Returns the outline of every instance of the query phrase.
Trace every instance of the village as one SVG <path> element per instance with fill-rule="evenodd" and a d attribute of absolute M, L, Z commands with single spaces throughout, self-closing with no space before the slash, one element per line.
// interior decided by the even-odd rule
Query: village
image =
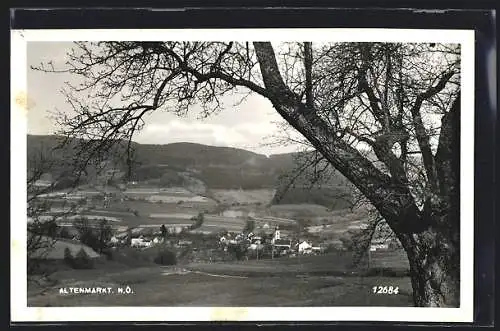
<path fill-rule="evenodd" d="M 57 246 L 68 246 L 74 256 L 78 253 L 77 247 L 89 246 L 82 239 L 82 222 L 95 233 L 102 231 L 102 225 L 106 226 L 106 235 L 96 234 L 102 241 L 99 248 L 85 247 L 87 255 L 99 256 L 103 251 L 112 252 L 128 247 L 139 251 L 157 248 L 168 248 L 195 261 L 212 262 L 238 260 L 274 259 L 304 255 L 320 255 L 338 251 L 350 250 L 343 238 L 334 234 L 365 230 L 366 224 L 357 220 L 344 224 L 325 224 L 319 225 L 314 223 L 315 217 L 301 221 L 286 213 L 271 215 L 262 208 L 262 202 L 242 199 L 238 202 L 223 207 L 209 198 L 192 193 L 183 188 L 156 189 L 131 182 L 117 187 L 84 187 L 74 191 L 51 192 L 37 197 L 42 208 L 37 220 L 54 220 L 59 228 Z M 387 240 L 373 239 L 368 248 L 372 251 L 388 250 L 393 247 L 392 242 Z M 44 259 L 64 259 L 63 247 L 44 254 Z M 334 230 L 332 235 L 328 235 L 328 229 L 335 225 L 342 230 Z M 229 192 L 234 196 L 245 196 L 245 191 Z M 48 181 L 41 180 L 36 183 L 38 187 L 45 187 Z M 304 227 L 299 224 L 310 224 Z"/>
<path fill-rule="evenodd" d="M 258 235 L 253 232 L 244 233 L 228 232 L 217 234 L 215 238 L 216 245 L 212 245 L 226 252 L 234 250 L 234 247 L 238 247 L 247 253 L 244 258 L 270 258 L 286 256 L 294 257 L 298 254 L 308 255 L 313 254 L 320 254 L 325 252 L 326 247 L 322 246 L 313 246 L 313 243 L 306 240 L 301 241 L 289 239 L 282 236 L 278 226 L 275 227 L 274 231 L 264 231 L 270 228 L 266 224 L 263 231 Z M 176 239 L 179 235 L 172 237 L 175 239 L 169 239 L 166 228 L 162 226 L 163 231 L 149 234 L 132 235 L 129 240 L 126 234 L 112 236 L 109 242 L 110 247 L 130 246 L 136 248 L 146 248 L 164 244 L 177 247 L 191 247 L 197 251 L 196 241 L 184 239 Z"/>

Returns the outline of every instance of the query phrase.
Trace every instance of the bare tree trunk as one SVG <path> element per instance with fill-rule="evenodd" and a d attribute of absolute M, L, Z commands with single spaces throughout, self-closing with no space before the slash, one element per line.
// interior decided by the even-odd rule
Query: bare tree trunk
<path fill-rule="evenodd" d="M 459 307 L 460 303 L 460 179 L 460 135 L 460 97 L 457 97 L 452 106 L 451 111 L 442 118 L 442 130 L 436 160 L 440 188 L 439 199 L 429 201 L 427 209 L 421 217 L 425 217 L 430 220 L 424 223 L 433 225 L 423 232 L 416 234 L 399 236 L 408 256 L 415 304 L 417 306 Z"/>
<path fill-rule="evenodd" d="M 414 305 L 420 307 L 460 307 L 460 248 L 457 229 L 453 229 L 453 231 L 431 228 L 419 234 L 407 235 L 399 235 L 400 239 L 407 254 L 410 266 L 411 284 L 412 282 Z"/>
<path fill-rule="evenodd" d="M 409 259 L 414 301 L 415 306 L 438 307 L 458 307 L 460 295 L 460 247 L 459 243 L 460 223 L 458 198 L 459 194 L 459 137 L 460 97 L 456 98 L 449 112 L 443 116 L 437 154 L 434 158 L 428 144 L 429 138 L 421 125 L 420 106 L 425 98 L 439 90 L 451 77 L 452 73 L 445 74 L 438 84 L 419 96 L 419 101 L 413 109 L 415 121 L 420 130 L 418 138 L 421 146 L 427 173 L 429 192 L 426 192 L 424 207 L 420 210 L 410 189 L 402 162 L 390 150 L 391 144 L 375 141 L 374 150 L 378 158 L 388 166 L 391 176 L 381 171 L 357 150 L 338 137 L 335 132 L 319 115 L 313 105 L 303 105 L 297 97 L 286 85 L 281 76 L 271 43 L 256 43 L 254 45 L 268 97 L 277 111 L 287 122 L 304 136 L 324 157 L 334 167 L 356 186 L 375 207 L 386 220 L 403 245 Z M 374 101 L 374 111 L 379 107 Z"/>

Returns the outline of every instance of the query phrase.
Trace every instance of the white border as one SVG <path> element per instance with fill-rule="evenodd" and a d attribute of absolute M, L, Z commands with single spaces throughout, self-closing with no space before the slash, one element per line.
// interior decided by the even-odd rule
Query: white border
<path fill-rule="evenodd" d="M 189 321 L 229 320 L 252 321 L 384 321 L 420 322 L 473 322 L 473 259 L 474 217 L 473 210 L 474 144 L 474 31 L 464 30 L 353 29 L 183 29 L 179 30 L 11 30 L 11 213 L 11 318 L 12 322 L 41 321 Z M 461 308 L 363 307 L 299 307 L 287 308 L 265 307 L 253 308 L 181 307 L 115 307 L 89 307 L 39 308 L 27 307 L 26 254 L 26 223 L 22 221 L 26 216 L 26 164 L 27 103 L 26 94 L 27 79 L 26 42 L 31 41 L 54 41 L 155 40 L 213 40 L 215 35 L 217 40 L 242 40 L 291 41 L 302 40 L 319 41 L 442 42 L 462 43 L 462 64 L 461 95 L 462 99 L 461 126 Z"/>

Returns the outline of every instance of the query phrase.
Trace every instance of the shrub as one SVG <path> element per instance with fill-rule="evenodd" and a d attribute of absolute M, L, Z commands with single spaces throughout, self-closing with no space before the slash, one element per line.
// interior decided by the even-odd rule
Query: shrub
<path fill-rule="evenodd" d="M 228 252 L 238 260 L 243 260 L 247 255 L 248 251 L 246 246 L 242 244 L 238 244 L 234 245 L 229 245 L 228 248 Z"/>
<path fill-rule="evenodd" d="M 111 227 L 105 219 L 99 221 L 97 229 L 94 229 L 91 225 L 87 218 L 82 218 L 75 223 L 75 226 L 79 233 L 79 237 L 81 242 L 86 245 L 89 246 L 96 251 L 102 253 L 103 249 L 107 248 L 107 242 L 111 239 L 112 235 L 112 231 Z"/>
<path fill-rule="evenodd" d="M 73 260 L 73 268 L 78 269 L 91 269 L 95 266 L 93 266 L 93 262 L 83 248 L 82 247 Z"/>
<path fill-rule="evenodd" d="M 71 251 L 67 246 L 64 251 L 64 260 L 65 264 L 69 265 L 69 266 L 73 267 L 74 262 L 74 258 L 71 252 Z"/>
<path fill-rule="evenodd" d="M 191 230 L 196 229 L 202 226 L 204 221 L 204 213 L 199 212 L 197 216 L 192 217 L 191 220 L 194 221 L 194 224 L 190 226 L 190 228 Z"/>
<path fill-rule="evenodd" d="M 102 254 L 106 256 L 106 259 L 110 261 L 114 259 L 113 252 L 113 250 L 109 248 L 107 248 L 102 251 Z"/>
<path fill-rule="evenodd" d="M 247 220 L 245 226 L 244 230 L 242 231 L 247 232 L 252 232 L 255 228 L 255 221 L 253 220 Z"/>
<path fill-rule="evenodd" d="M 167 249 L 161 249 L 158 253 L 158 254 L 154 260 L 155 264 L 166 265 L 174 265 L 177 263 L 177 259 L 175 253 Z"/>

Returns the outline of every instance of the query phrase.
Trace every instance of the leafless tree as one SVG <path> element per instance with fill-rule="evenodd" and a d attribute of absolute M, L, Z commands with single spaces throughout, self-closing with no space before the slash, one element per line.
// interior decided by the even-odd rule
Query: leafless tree
<path fill-rule="evenodd" d="M 47 280 L 51 274 L 56 269 L 46 263 L 48 256 L 61 236 L 59 221 L 73 214 L 78 206 L 67 201 L 63 202 L 56 211 L 52 209 L 54 206 L 53 201 L 49 194 L 57 190 L 62 179 L 67 181 L 67 175 L 64 171 L 60 173 L 56 168 L 60 168 L 69 165 L 62 165 L 60 161 L 56 161 L 51 153 L 54 152 L 57 146 L 53 147 L 41 145 L 36 147 L 31 146 L 31 152 L 28 156 L 27 179 L 27 215 L 28 219 L 27 226 L 27 279 L 31 282 L 35 282 L 41 285 L 43 281 Z M 45 174 L 54 174 L 50 181 L 43 181 Z"/>
<path fill-rule="evenodd" d="M 45 279 L 49 273 L 47 269 L 41 266 L 40 261 L 47 257 L 50 251 L 56 243 L 56 229 L 57 231 L 56 216 L 49 219 L 42 219 L 42 213 L 50 208 L 50 204 L 39 198 L 44 194 L 48 192 L 53 188 L 53 184 L 42 187 L 38 187 L 37 182 L 42 178 L 43 174 L 49 171 L 51 167 L 51 161 L 48 160 L 40 150 L 40 153 L 33 155 L 28 169 L 27 186 L 28 197 L 27 200 L 27 214 L 28 218 L 27 229 L 27 277 L 28 281 L 39 282 L 40 276 Z"/>
<path fill-rule="evenodd" d="M 273 44 L 269 42 L 78 42 L 68 54 L 68 67 L 56 68 L 45 65 L 37 69 L 53 72 L 69 72 L 79 77 L 81 84 L 68 86 L 65 93 L 73 109 L 61 115 L 60 122 L 63 135 L 88 139 L 89 143 L 82 149 L 83 157 L 105 150 L 120 140 L 129 141 L 144 124 L 143 118 L 148 112 L 168 110 L 183 115 L 196 103 L 202 106 L 201 116 L 208 116 L 224 107 L 222 97 L 232 93 L 240 97 L 244 91 L 255 93 L 267 98 L 288 125 L 302 135 L 327 163 L 348 179 L 376 209 L 395 233 L 406 251 L 409 261 L 415 306 L 458 306 L 460 264 L 458 171 L 460 99 L 460 47 L 452 44 L 346 43 L 289 43 Z"/>

